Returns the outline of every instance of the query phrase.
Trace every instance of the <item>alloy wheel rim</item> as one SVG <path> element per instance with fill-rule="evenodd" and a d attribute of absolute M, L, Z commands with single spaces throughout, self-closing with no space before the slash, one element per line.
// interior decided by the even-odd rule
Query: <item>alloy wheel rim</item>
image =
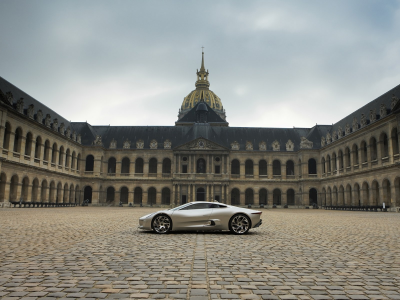
<path fill-rule="evenodd" d="M 165 216 L 157 216 L 153 222 L 153 226 L 154 230 L 158 233 L 164 233 L 166 232 L 170 229 L 171 223 L 169 218 Z"/>
<path fill-rule="evenodd" d="M 249 220 L 244 216 L 240 215 L 233 218 L 231 225 L 232 228 L 234 232 L 239 234 L 247 232 L 247 231 L 249 227 Z"/>

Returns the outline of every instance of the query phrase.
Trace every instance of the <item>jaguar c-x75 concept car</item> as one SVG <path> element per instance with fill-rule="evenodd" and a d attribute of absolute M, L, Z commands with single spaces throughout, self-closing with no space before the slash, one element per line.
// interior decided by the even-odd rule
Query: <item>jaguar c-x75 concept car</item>
<path fill-rule="evenodd" d="M 252 228 L 259 227 L 262 223 L 261 216 L 262 212 L 254 210 L 232 206 L 216 202 L 205 202 L 190 202 L 174 208 L 160 211 L 143 216 L 139 220 L 139 229 L 148 230 L 152 230 L 160 234 L 164 234 L 173 231 L 177 231 L 192 230 L 196 231 L 217 230 L 229 230 L 235 234 L 245 234 Z"/>

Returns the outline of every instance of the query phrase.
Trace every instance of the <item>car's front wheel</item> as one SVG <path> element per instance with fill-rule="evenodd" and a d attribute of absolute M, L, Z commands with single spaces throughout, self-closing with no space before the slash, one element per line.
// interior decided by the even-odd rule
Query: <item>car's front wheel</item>
<path fill-rule="evenodd" d="M 229 224 L 229 228 L 232 233 L 237 234 L 244 234 L 248 232 L 250 228 L 250 220 L 247 216 L 242 214 L 237 214 L 239 215 L 235 215 L 230 219 Z"/>
<path fill-rule="evenodd" d="M 154 217 L 152 221 L 152 228 L 156 233 L 163 234 L 167 233 L 171 230 L 172 226 L 172 222 L 170 217 L 166 215 L 158 215 Z"/>

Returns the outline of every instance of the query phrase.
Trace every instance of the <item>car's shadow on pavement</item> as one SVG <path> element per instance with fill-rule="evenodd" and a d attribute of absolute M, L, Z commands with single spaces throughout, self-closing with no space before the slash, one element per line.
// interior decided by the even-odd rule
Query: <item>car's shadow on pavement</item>
<path fill-rule="evenodd" d="M 174 231 L 164 234 L 165 235 L 173 235 L 192 234 L 196 234 L 215 235 L 223 235 L 242 236 L 246 236 L 257 235 L 260 233 L 258 232 L 253 232 L 249 231 L 249 232 L 243 235 L 238 235 L 234 234 L 229 231 Z M 141 234 L 158 235 L 160 235 L 159 234 L 153 231 L 147 230 L 145 231 L 137 231 Z"/>

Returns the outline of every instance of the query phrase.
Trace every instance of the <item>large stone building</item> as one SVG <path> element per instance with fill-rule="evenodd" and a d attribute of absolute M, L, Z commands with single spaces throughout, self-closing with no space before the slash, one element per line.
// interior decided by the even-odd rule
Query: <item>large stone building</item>
<path fill-rule="evenodd" d="M 396 87 L 332 125 L 317 125 L 311 128 L 243 128 L 229 127 L 221 99 L 209 89 L 208 72 L 204 67 L 204 55 L 197 75 L 196 88 L 185 97 L 181 106 L 175 126 L 93 126 L 87 123 L 70 122 L 13 85 L 0 77 L 0 206 L 7 206 L 13 201 L 40 202 L 73 202 L 82 203 L 83 199 L 89 199 L 92 205 L 112 205 L 132 203 L 136 205 L 175 205 L 190 201 L 215 199 L 222 202 L 237 205 L 259 205 L 283 207 L 303 207 L 317 203 L 321 205 L 376 205 L 384 203 L 391 206 L 391 211 L 400 206 L 400 171 L 399 148 L 400 108 L 400 85 Z"/>

